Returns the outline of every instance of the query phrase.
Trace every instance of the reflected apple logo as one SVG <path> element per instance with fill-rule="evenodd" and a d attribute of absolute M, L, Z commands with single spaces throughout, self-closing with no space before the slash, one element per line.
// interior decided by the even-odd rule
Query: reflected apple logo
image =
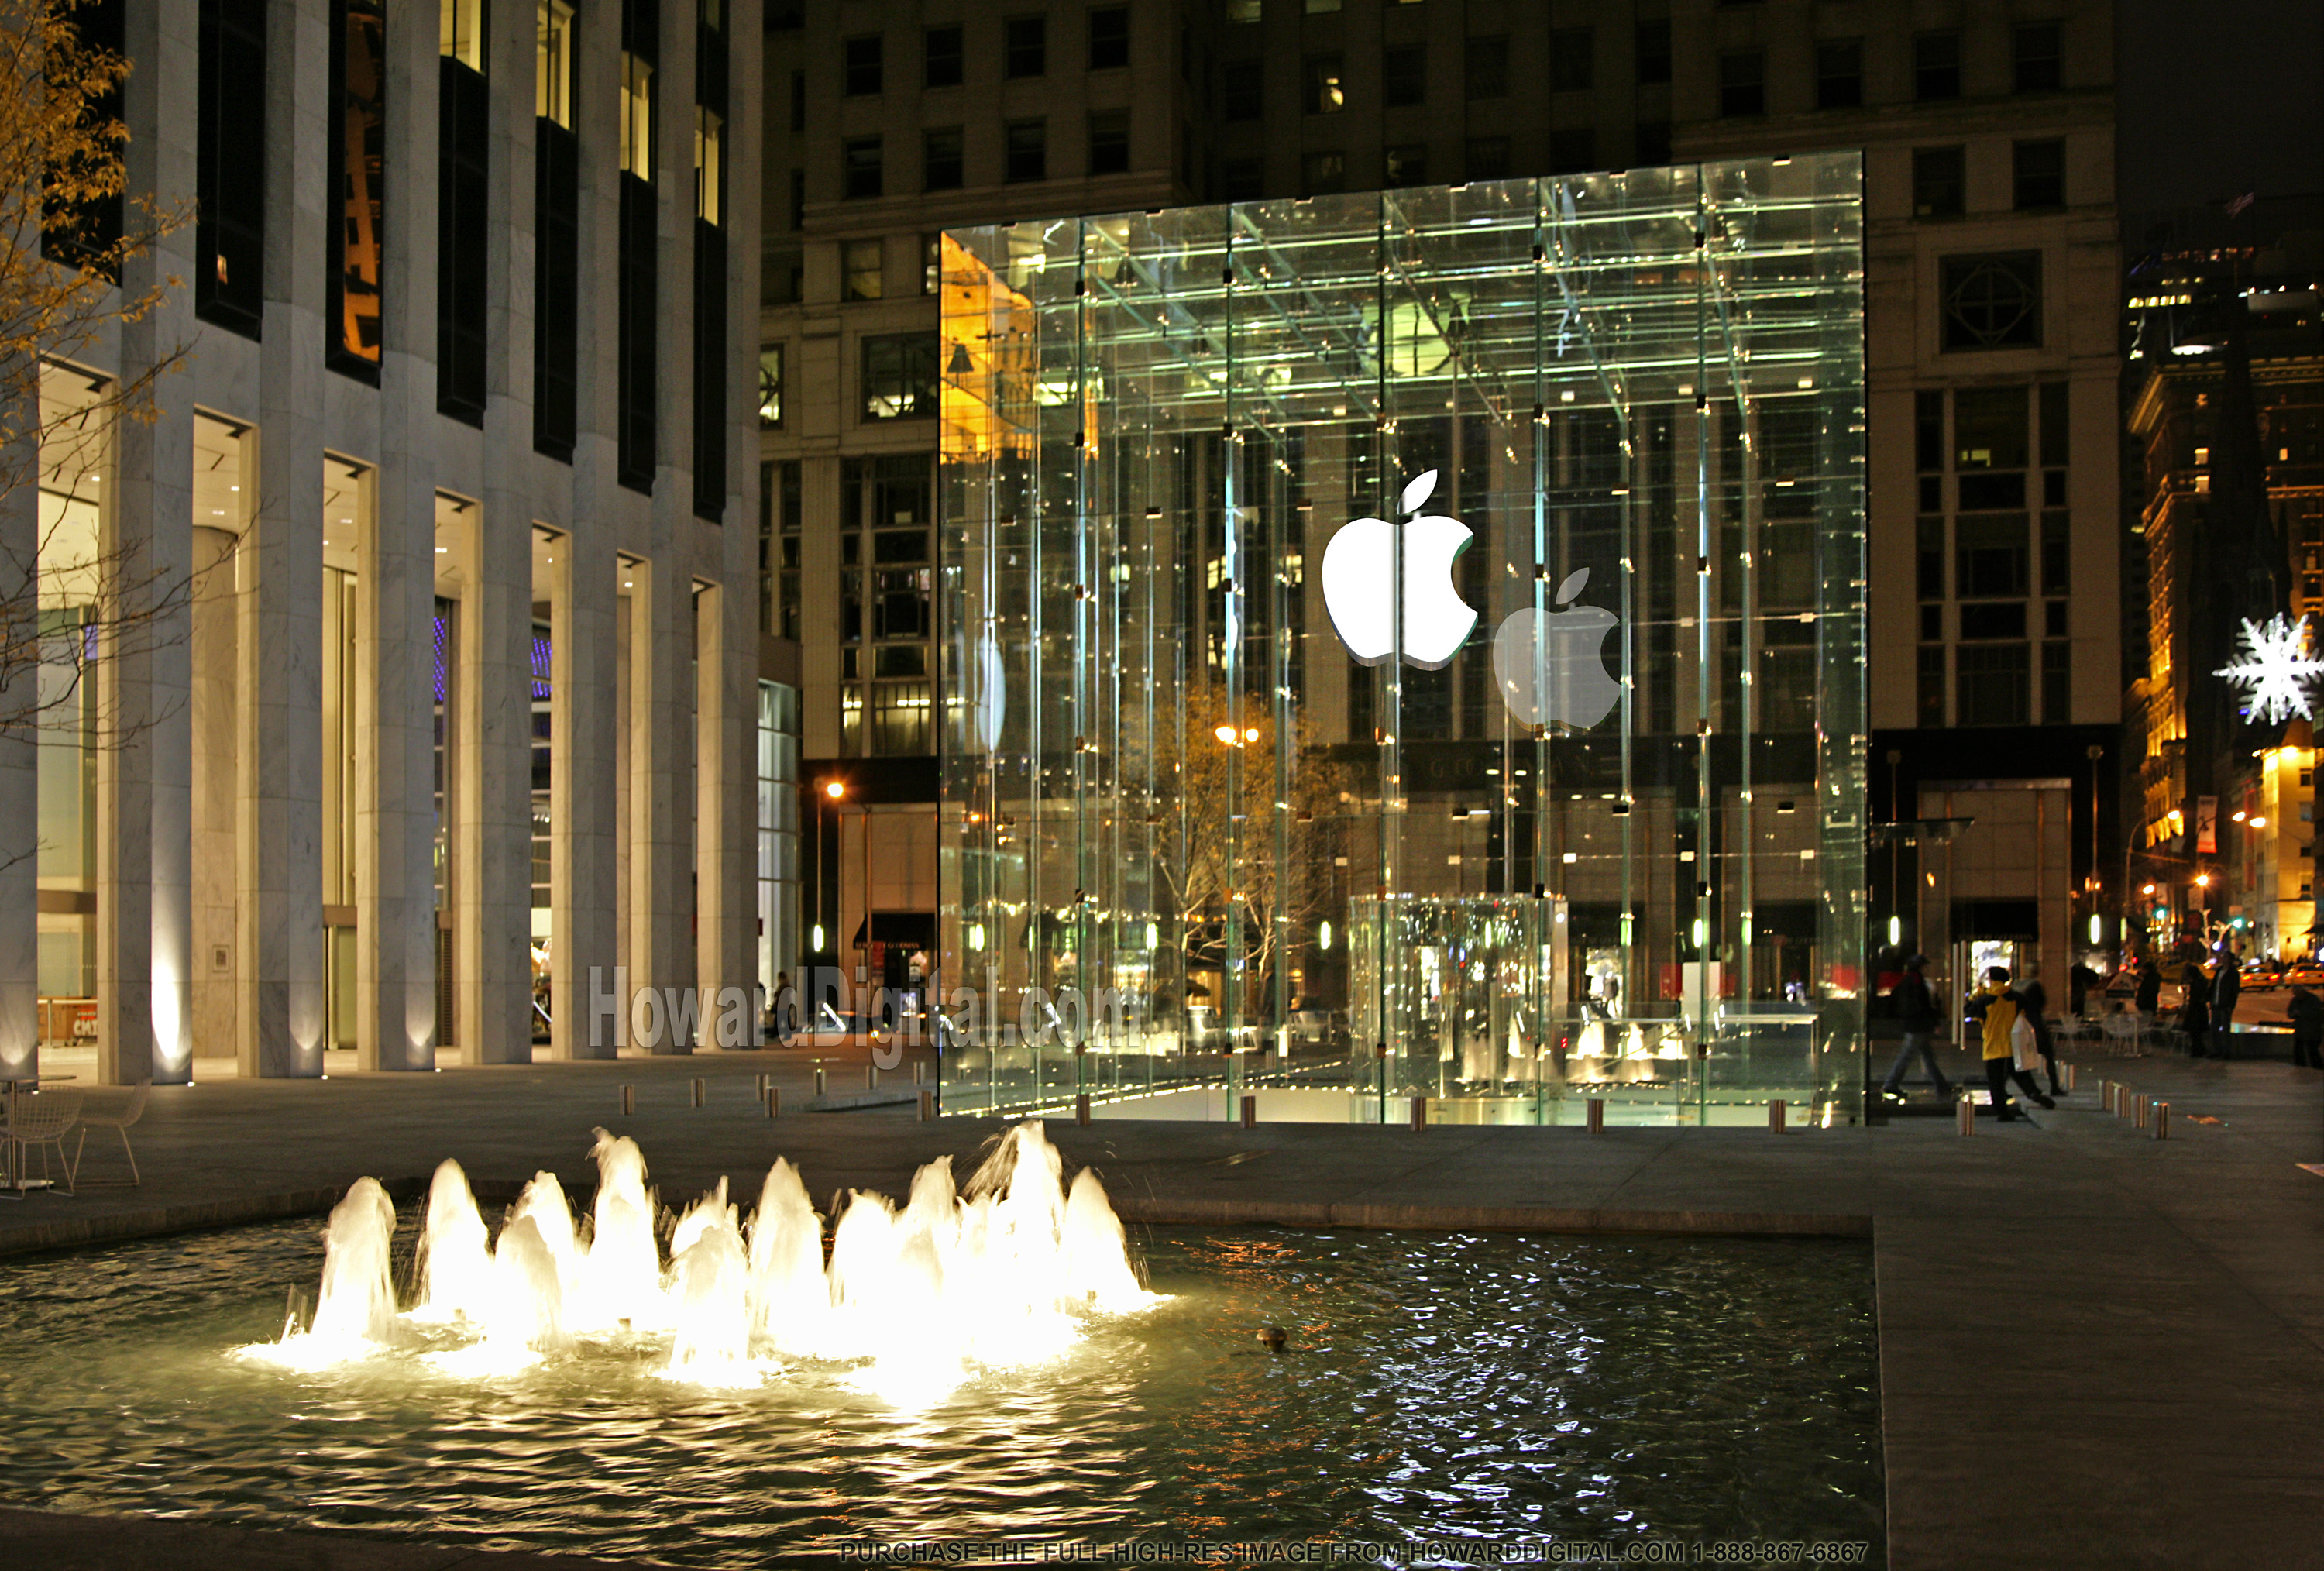
<path fill-rule="evenodd" d="M 1381 518 L 1358 518 L 1340 528 L 1326 547 L 1321 570 L 1323 596 L 1333 624 L 1355 661 L 1374 666 L 1388 659 L 1396 646 L 1394 616 L 1395 553 L 1399 532 L 1403 542 L 1403 654 L 1406 663 L 1432 670 L 1446 666 L 1474 628 L 1479 614 L 1460 596 L 1452 577 L 1452 562 L 1473 540 L 1472 531 L 1454 518 L 1422 514 L 1399 529 Z M 1413 514 L 1434 491 L 1439 471 L 1429 470 L 1409 482 L 1402 492 L 1400 512 Z"/>
<path fill-rule="evenodd" d="M 1521 608 L 1500 624 L 1493 642 L 1493 666 L 1505 705 L 1517 723 L 1530 726 L 1557 725 L 1575 732 L 1591 729 L 1616 706 L 1623 688 L 1605 670 L 1601 649 L 1607 633 L 1618 625 L 1619 618 L 1600 606 L 1584 605 L 1554 611 Z M 1568 607 L 1585 587 L 1591 571 L 1585 567 L 1566 577 L 1554 597 L 1558 607 Z"/>

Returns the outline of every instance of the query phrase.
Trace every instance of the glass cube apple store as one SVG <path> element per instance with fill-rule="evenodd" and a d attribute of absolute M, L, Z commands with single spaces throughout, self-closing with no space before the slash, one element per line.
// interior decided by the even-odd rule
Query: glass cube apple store
<path fill-rule="evenodd" d="M 1285 1119 L 1582 1123 L 1592 1100 L 1609 1122 L 1760 1123 L 1777 1098 L 1799 1119 L 1861 1116 L 1865 913 L 1864 423 L 1860 161 L 1845 153 L 1034 222 L 954 232 L 943 238 L 940 948 L 944 1111 L 976 1114 L 1091 1106 L 1097 1116 Z"/>

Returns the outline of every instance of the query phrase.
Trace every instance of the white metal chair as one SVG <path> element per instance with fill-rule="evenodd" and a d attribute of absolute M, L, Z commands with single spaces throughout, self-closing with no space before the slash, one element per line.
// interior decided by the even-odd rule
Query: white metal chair
<path fill-rule="evenodd" d="M 65 1175 L 62 1193 L 72 1195 L 73 1167 L 65 1155 L 63 1141 L 78 1122 L 82 1096 L 78 1093 L 51 1091 L 19 1098 L 5 1132 L 16 1151 L 18 1171 L 14 1175 L 20 1193 L 24 1181 L 23 1153 L 27 1147 L 42 1147 L 42 1178 L 49 1176 L 46 1147 L 54 1146 Z"/>
<path fill-rule="evenodd" d="M 142 1117 L 152 1085 L 149 1078 L 139 1081 L 133 1088 L 125 1104 L 115 1111 L 101 1113 L 82 1112 L 78 1121 L 80 1135 L 75 1149 L 72 1169 L 75 1179 L 82 1161 L 88 1132 L 91 1128 L 111 1127 L 116 1130 L 132 1170 L 132 1187 L 142 1187 L 142 1179 L 126 1132 Z"/>

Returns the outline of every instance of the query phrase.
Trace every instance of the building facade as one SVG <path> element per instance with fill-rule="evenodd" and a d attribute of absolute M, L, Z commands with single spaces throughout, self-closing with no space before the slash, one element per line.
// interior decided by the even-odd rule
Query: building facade
<path fill-rule="evenodd" d="M 369 1069 L 427 1069 L 451 1046 L 471 1064 L 690 1047 L 613 988 L 750 988 L 761 980 L 758 786 L 785 762 L 759 735 L 782 705 L 761 692 L 751 335 L 758 294 L 761 17 L 757 1 L 443 2 L 438 14 L 364 0 L 126 0 L 97 9 L 133 65 L 124 95 L 129 190 L 199 213 L 124 270 L 125 292 L 168 282 L 161 308 L 44 374 L 42 484 L 7 497 L 10 550 L 39 552 L 42 624 L 70 644 L 87 616 L 73 558 L 148 564 L 152 583 L 180 586 L 141 646 L 90 650 L 88 706 L 48 712 L 37 735 L 7 742 L 9 821 L 39 827 L 40 851 L 0 873 L 0 1053 L 13 1076 L 32 1065 L 48 998 L 91 997 L 103 1078 L 186 1080 L 196 1057 L 235 1056 L 244 1075 L 317 1076 L 336 1047 Z M 69 439 L 57 418 L 180 350 L 148 422 L 120 420 Z"/>
<path fill-rule="evenodd" d="M 1763 4 L 1325 0 L 932 5 L 895 2 L 781 11 L 768 38 L 768 302 L 761 322 L 777 420 L 763 435 L 770 506 L 768 625 L 800 640 L 805 775 L 862 780 L 893 817 L 929 827 L 882 834 L 914 860 L 873 859 L 880 910 L 934 911 L 935 731 L 917 722 L 927 618 L 903 567 L 877 563 L 867 487 L 934 472 L 937 232 L 947 226 L 1730 158 L 1862 149 L 1866 199 L 1874 817 L 1977 818 L 1950 843 L 1951 894 L 1911 848 L 1873 861 L 1875 927 L 1941 956 L 1957 938 L 1995 938 L 2065 963 L 2070 928 L 2110 897 L 2089 881 L 2111 845 L 2121 688 L 2112 6 L 2069 1 L 1929 9 Z M 860 845 L 834 836 L 807 901 L 826 912 L 834 958 L 861 929 Z M 2020 824 L 2040 826 L 2039 854 L 2019 853 Z"/>
<path fill-rule="evenodd" d="M 2127 305 L 2135 328 L 2128 429 L 2139 488 L 2133 529 L 2143 563 L 2144 666 L 2131 689 L 2126 730 L 2140 744 L 2135 834 L 2126 863 L 2149 938 L 2159 945 L 2225 938 L 2247 956 L 2288 958 L 2315 954 L 2314 761 L 2305 716 L 2251 715 L 2245 692 L 2215 674 L 2243 654 L 2242 624 L 2324 615 L 2324 323 L 2317 258 L 2245 245 L 2155 256 L 2135 274 Z M 2305 652 L 2319 648 L 2311 622 Z"/>

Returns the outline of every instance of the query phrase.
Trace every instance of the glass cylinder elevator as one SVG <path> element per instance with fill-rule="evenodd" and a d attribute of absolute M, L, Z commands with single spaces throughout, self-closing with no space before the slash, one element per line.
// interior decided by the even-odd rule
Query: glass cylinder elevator
<path fill-rule="evenodd" d="M 1862 271 L 1859 161 L 1834 154 L 1028 223 L 951 233 L 943 241 L 941 962 L 947 1113 L 1042 1109 L 1088 1094 L 1099 1116 L 1227 1116 L 1253 1095 L 1264 1118 L 1400 1119 L 1416 1095 L 1441 1119 L 1573 1121 L 1594 1096 L 1618 1120 L 1738 1121 L 1771 1097 L 1834 1121 L 1860 1114 L 1865 739 Z"/>

